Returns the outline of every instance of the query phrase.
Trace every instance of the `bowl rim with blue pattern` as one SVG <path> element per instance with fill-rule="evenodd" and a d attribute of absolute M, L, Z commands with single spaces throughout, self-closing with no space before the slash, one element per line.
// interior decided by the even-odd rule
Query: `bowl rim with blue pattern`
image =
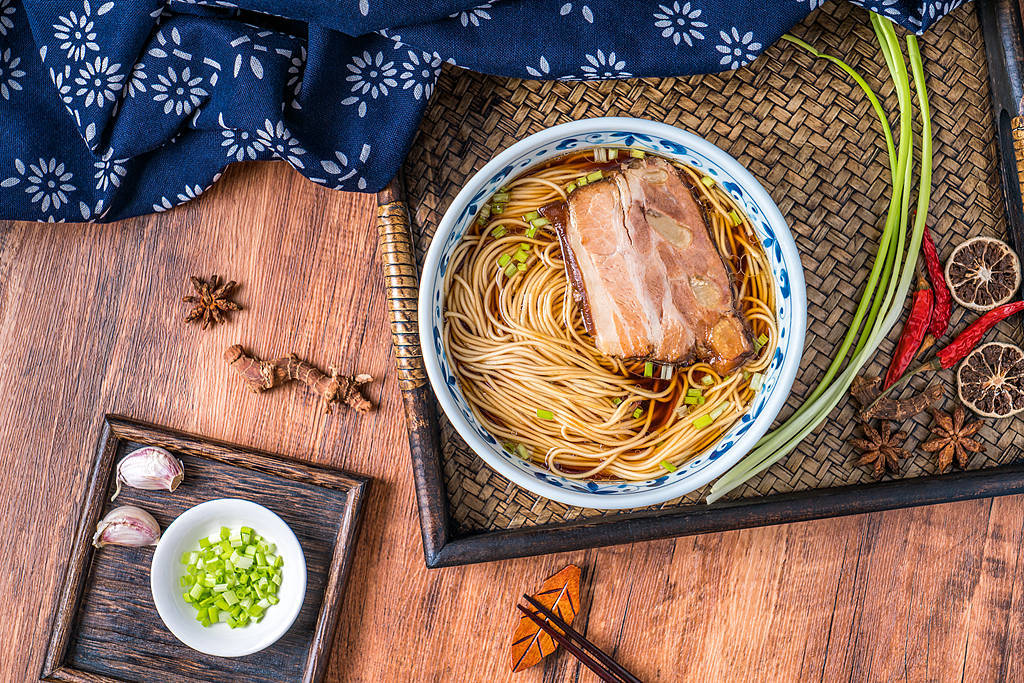
<path fill-rule="evenodd" d="M 419 334 L 428 378 L 440 405 L 460 436 L 490 468 L 522 487 L 538 495 L 568 505 L 600 509 L 621 509 L 653 505 L 683 496 L 711 482 L 739 461 L 768 429 L 788 397 L 801 360 L 806 324 L 806 293 L 800 256 L 784 217 L 760 183 L 730 155 L 699 136 L 666 124 L 637 118 L 607 117 L 581 120 L 554 126 L 526 137 L 498 154 L 467 181 L 443 216 L 431 242 L 421 272 L 418 309 Z M 649 481 L 579 480 L 562 477 L 505 451 L 475 418 L 451 370 L 442 339 L 443 279 L 453 250 L 487 199 L 508 181 L 537 164 L 567 152 L 598 146 L 632 147 L 686 163 L 711 176 L 748 214 L 767 255 L 774 277 L 780 334 L 779 344 L 749 410 L 715 444 L 674 471 Z"/>

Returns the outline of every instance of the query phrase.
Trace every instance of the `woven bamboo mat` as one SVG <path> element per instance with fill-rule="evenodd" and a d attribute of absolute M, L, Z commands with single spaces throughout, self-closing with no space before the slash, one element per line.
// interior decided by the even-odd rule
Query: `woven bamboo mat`
<path fill-rule="evenodd" d="M 788 415 L 824 372 L 856 306 L 879 235 L 879 225 L 887 207 L 890 185 L 888 165 L 872 109 L 856 84 L 782 40 L 747 68 L 721 75 L 583 83 L 542 82 L 490 77 L 449 68 L 444 71 L 404 168 L 418 254 L 421 259 L 441 215 L 467 178 L 497 152 L 526 135 L 569 120 L 606 115 L 633 116 L 663 121 L 701 135 L 734 156 L 760 180 L 786 217 L 801 253 L 808 288 L 808 330 L 801 369 L 782 417 Z M 1006 236 L 982 34 L 972 5 L 958 9 L 921 40 L 934 127 L 934 168 L 931 219 L 943 259 L 961 240 L 980 234 Z M 507 529 L 612 513 L 570 507 L 534 496 L 491 471 L 462 441 L 440 411 L 444 467 L 452 515 L 463 530 Z M 749 497 L 872 481 L 867 470 L 852 464 L 855 408 L 850 398 L 787 458 L 731 495 Z M 897 112 L 896 98 L 865 11 L 837 1 L 817 10 L 792 32 L 842 59 L 865 75 L 889 112 Z M 981 433 L 987 451 L 972 458 L 969 468 L 991 467 L 1018 459 L 1024 440 L 1024 419 L 989 421 Z M 937 472 L 933 458 L 915 447 L 928 435 L 928 415 L 904 424 L 913 453 L 900 476 L 913 477 Z M 897 329 L 866 372 L 881 375 L 892 351 Z M 1020 327 L 1006 322 L 990 339 L 1020 340 Z M 658 507 L 702 505 L 701 490 Z M 951 372 L 945 372 L 947 409 L 952 407 L 956 392 Z M 956 310 L 951 330 L 961 330 L 974 316 Z"/>

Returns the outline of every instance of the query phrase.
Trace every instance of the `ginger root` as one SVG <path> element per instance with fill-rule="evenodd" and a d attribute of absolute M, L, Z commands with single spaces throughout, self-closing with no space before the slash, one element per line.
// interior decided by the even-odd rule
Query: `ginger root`
<path fill-rule="evenodd" d="M 319 394 L 324 404 L 326 413 L 330 413 L 334 404 L 343 404 L 361 413 L 369 412 L 375 406 L 361 393 L 361 387 L 372 381 L 373 377 L 365 373 L 353 376 L 341 375 L 339 369 L 333 366 L 329 367 L 330 375 L 324 373 L 313 365 L 301 359 L 294 352 L 286 357 L 270 361 L 262 360 L 255 356 L 246 354 L 242 346 L 236 344 L 225 350 L 224 359 L 243 379 L 251 391 L 260 393 L 293 380 L 298 380 Z"/>

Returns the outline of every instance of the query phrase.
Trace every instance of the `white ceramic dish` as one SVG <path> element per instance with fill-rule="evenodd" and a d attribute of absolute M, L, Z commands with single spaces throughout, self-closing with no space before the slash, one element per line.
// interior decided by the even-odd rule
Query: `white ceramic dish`
<path fill-rule="evenodd" d="M 527 137 L 497 155 L 468 181 L 445 213 L 432 240 L 421 274 L 418 311 L 419 331 L 428 377 L 442 408 L 463 439 L 492 468 L 521 487 L 564 504 L 601 509 L 616 509 L 652 505 L 684 495 L 716 479 L 744 456 L 769 427 L 788 396 L 801 359 L 806 323 L 806 293 L 800 256 L 784 218 L 764 188 L 732 157 L 702 138 L 666 124 L 631 118 L 595 118 L 559 125 Z M 780 344 L 748 413 L 712 447 L 674 472 L 646 482 L 568 480 L 505 452 L 494 438 L 483 429 L 471 411 L 452 372 L 442 341 L 443 276 L 455 247 L 481 207 L 498 188 L 527 169 L 566 152 L 604 145 L 640 149 L 686 163 L 713 177 L 747 212 L 765 249 L 775 277 Z"/>
<path fill-rule="evenodd" d="M 157 611 L 167 627 L 181 642 L 198 651 L 215 656 L 236 657 L 254 653 L 276 642 L 291 626 L 301 609 L 306 589 L 306 564 L 302 550 L 293 532 L 279 516 L 262 506 L 246 500 L 226 498 L 210 501 L 194 506 L 175 519 L 164 532 L 154 553 L 151 568 L 151 588 Z M 223 622 L 205 628 L 195 619 L 196 610 L 183 600 L 180 579 L 185 573 L 185 566 L 180 561 L 182 554 L 196 549 L 201 538 L 217 533 L 223 525 L 233 529 L 247 525 L 277 547 L 278 554 L 283 558 L 282 581 L 278 595 L 280 602 L 268 608 L 262 621 L 233 629 Z"/>

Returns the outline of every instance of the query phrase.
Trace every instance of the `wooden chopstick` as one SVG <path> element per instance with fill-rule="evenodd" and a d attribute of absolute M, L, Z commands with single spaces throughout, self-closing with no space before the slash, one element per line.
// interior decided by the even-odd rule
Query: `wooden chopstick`
<path fill-rule="evenodd" d="M 524 599 L 538 611 L 534 613 L 521 605 L 516 606 L 559 644 L 605 681 L 612 683 L 642 683 L 639 679 L 612 658 L 606 653 L 562 620 L 557 614 L 529 595 L 523 595 Z"/>

